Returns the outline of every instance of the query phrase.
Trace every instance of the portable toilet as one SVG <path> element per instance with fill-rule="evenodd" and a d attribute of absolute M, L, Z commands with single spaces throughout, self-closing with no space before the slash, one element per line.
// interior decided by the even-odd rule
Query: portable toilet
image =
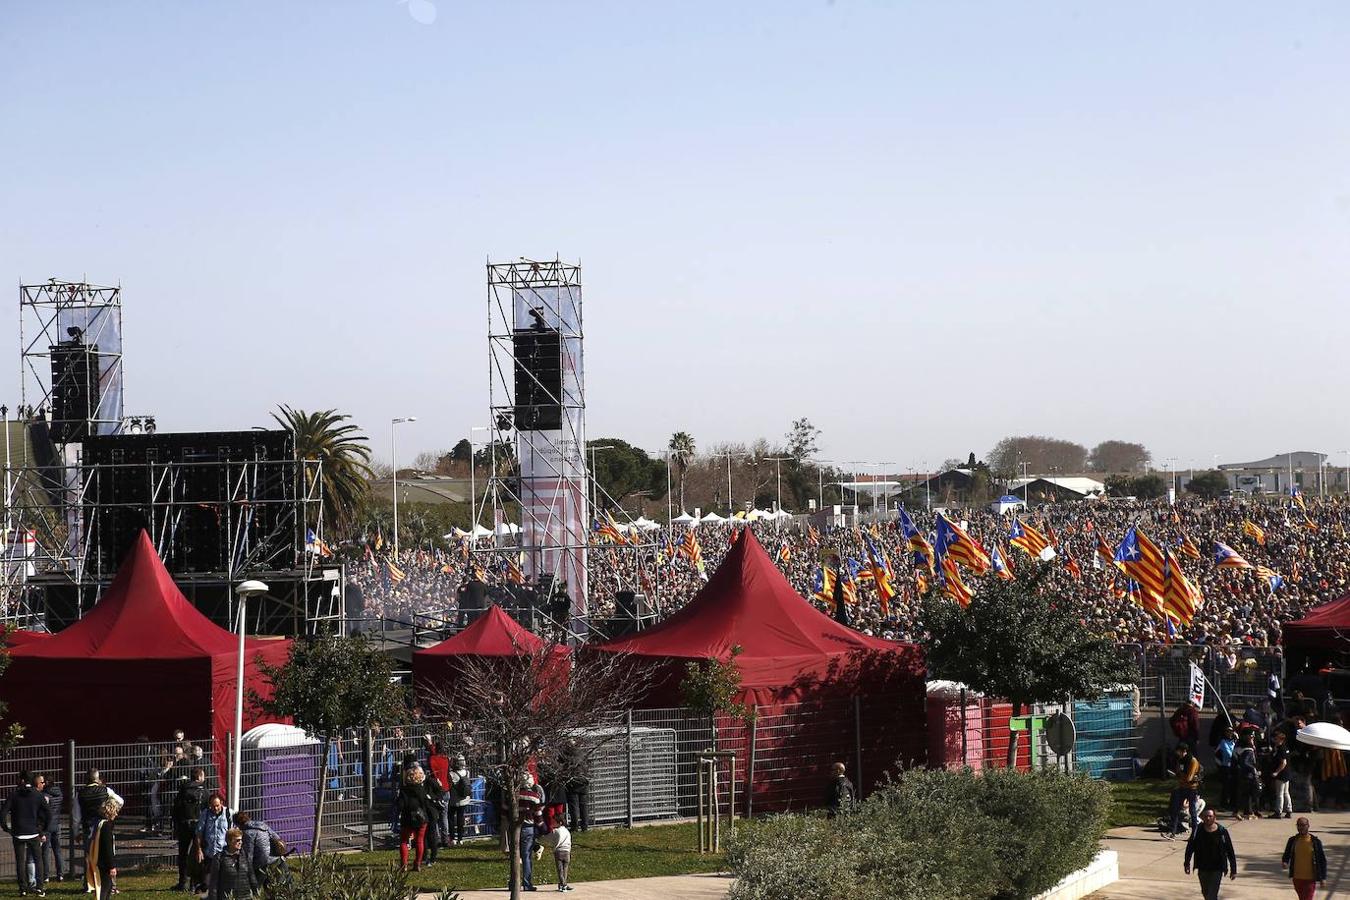
<path fill-rule="evenodd" d="M 313 847 L 314 817 L 318 800 L 322 743 L 298 727 L 275 723 L 258 725 L 245 733 L 241 742 L 243 750 L 243 770 L 241 798 L 242 811 L 267 823 L 289 847 L 307 852 Z"/>

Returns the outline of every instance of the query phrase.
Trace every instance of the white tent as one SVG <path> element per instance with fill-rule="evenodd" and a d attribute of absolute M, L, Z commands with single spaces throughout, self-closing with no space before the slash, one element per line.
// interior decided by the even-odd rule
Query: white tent
<path fill-rule="evenodd" d="M 633 525 L 643 531 L 650 531 L 658 529 L 662 526 L 657 522 L 641 516 L 633 522 Z"/>
<path fill-rule="evenodd" d="M 676 517 L 671 520 L 671 525 L 680 524 L 686 524 L 697 523 L 698 519 L 686 512 L 682 512 L 682 515 Z"/>
<path fill-rule="evenodd" d="M 702 517 L 701 522 L 712 523 L 719 523 L 727 521 L 727 519 L 718 515 L 714 512 L 709 512 Z"/>
<path fill-rule="evenodd" d="M 468 537 L 469 533 L 457 527 L 452 526 L 451 532 L 443 535 L 443 539 L 447 540 L 459 540 Z"/>
<path fill-rule="evenodd" d="M 1016 510 L 1025 507 L 1025 502 L 1019 498 L 1012 495 L 1002 495 L 991 504 L 991 510 L 997 514 L 1002 514 L 1010 510 Z"/>
<path fill-rule="evenodd" d="M 476 524 L 473 533 L 474 538 L 477 539 L 493 536 L 493 531 L 480 524 Z"/>
<path fill-rule="evenodd" d="M 503 521 L 496 529 L 495 533 L 499 536 L 514 535 L 519 534 L 521 530 L 519 526 L 513 523 Z M 487 532 L 490 534 L 493 532 Z"/>
<path fill-rule="evenodd" d="M 780 508 L 776 510 L 765 514 L 766 518 L 777 520 L 787 518 L 791 518 L 793 514 L 783 509 Z"/>

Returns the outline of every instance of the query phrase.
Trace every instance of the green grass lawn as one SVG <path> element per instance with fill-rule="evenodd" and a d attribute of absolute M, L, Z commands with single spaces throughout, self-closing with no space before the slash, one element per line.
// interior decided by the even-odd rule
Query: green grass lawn
<path fill-rule="evenodd" d="M 1175 786 L 1175 779 L 1144 779 L 1111 783 L 1113 803 L 1110 818 L 1110 827 L 1137 826 L 1153 826 L 1158 816 L 1167 814 L 1171 791 Z M 1220 794 L 1220 787 L 1216 779 L 1211 778 L 1202 783 L 1201 794 L 1210 805 L 1216 803 Z"/>
<path fill-rule="evenodd" d="M 720 871 L 726 866 L 722 855 L 699 855 L 694 824 L 672 824 L 623 829 L 600 829 L 574 835 L 570 881 L 578 882 Z M 415 875 L 412 882 L 424 890 L 493 888 L 506 886 L 508 874 L 507 861 L 494 842 L 476 841 L 452 850 L 441 851 L 439 862 Z M 176 873 L 166 871 L 147 874 L 124 873 L 118 880 L 119 900 L 163 900 L 172 896 L 187 896 L 169 891 L 176 881 Z M 354 866 L 387 865 L 398 860 L 396 850 L 349 854 L 342 856 L 344 864 Z M 535 882 L 542 887 L 556 883 L 551 855 L 546 850 L 543 858 L 535 864 Z M 48 897 L 84 896 L 82 881 L 49 884 Z M 0 897 L 18 897 L 17 886 L 11 879 L 0 890 Z"/>

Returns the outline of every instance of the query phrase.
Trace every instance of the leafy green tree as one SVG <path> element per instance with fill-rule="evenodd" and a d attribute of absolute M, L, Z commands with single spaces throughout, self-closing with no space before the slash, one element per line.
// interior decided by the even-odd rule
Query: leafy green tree
<path fill-rule="evenodd" d="M 686 511 L 685 502 L 685 479 L 691 461 L 696 451 L 695 440 L 688 432 L 680 431 L 672 435 L 668 444 L 668 448 L 677 473 L 679 502 L 682 513 Z"/>
<path fill-rule="evenodd" d="M 1093 448 L 1088 458 L 1089 467 L 1095 472 L 1141 472 L 1146 469 L 1151 459 L 1151 454 L 1142 444 L 1116 440 L 1108 440 L 1099 443 Z"/>
<path fill-rule="evenodd" d="M 987 455 L 987 462 L 995 477 L 1004 480 L 1020 477 L 1022 470 L 1022 463 L 1026 463 L 1028 474 L 1043 474 L 1053 470 L 1063 473 L 1084 471 L 1087 460 L 1087 449 L 1081 445 L 1067 440 L 1032 435 L 1028 436 L 1012 436 L 1002 439 Z"/>
<path fill-rule="evenodd" d="M 799 463 L 811 457 L 818 452 L 818 440 L 822 432 L 812 424 L 808 418 L 803 417 L 792 422 L 790 429 L 786 435 L 788 455 L 794 457 Z"/>
<path fill-rule="evenodd" d="M 325 742 L 320 765 L 320 794 L 315 813 L 313 853 L 319 853 L 320 830 L 329 777 L 328 763 L 332 742 L 347 730 L 367 728 L 379 722 L 397 721 L 406 711 L 405 692 L 394 676 L 391 658 L 362 636 L 352 637 L 328 634 L 294 642 L 287 660 L 281 667 L 258 662 L 272 689 L 269 697 L 250 692 L 252 705 L 271 715 L 291 718 L 297 726 Z"/>
<path fill-rule="evenodd" d="M 1220 471 L 1212 470 L 1197 475 L 1188 482 L 1186 489 L 1189 493 L 1207 499 L 1213 499 L 1219 497 L 1224 491 L 1228 490 L 1228 480 L 1226 475 Z"/>
<path fill-rule="evenodd" d="M 685 678 L 680 682 L 680 690 L 684 706 L 694 712 L 705 716 L 714 722 L 713 730 L 715 735 L 715 718 L 718 713 L 727 713 L 748 722 L 754 716 L 752 708 L 735 702 L 735 697 L 741 691 L 742 677 L 735 660 L 743 652 L 743 648 L 738 645 L 732 647 L 727 661 L 710 658 L 687 662 Z"/>
<path fill-rule="evenodd" d="M 964 609 L 936 591 L 930 591 L 922 601 L 921 620 L 927 636 L 924 641 L 930 669 L 936 678 L 959 682 L 974 690 L 1010 701 L 1015 717 L 1036 702 L 1066 702 L 1071 698 L 1094 700 L 1113 685 L 1134 683 L 1138 670 L 1111 640 L 1094 634 L 1079 618 L 1072 598 L 1058 594 L 1048 577 L 1052 563 L 1022 564 L 1014 580 L 982 579 L 968 607 Z M 1008 766 L 1015 765 L 1018 732 L 1012 732 L 1008 754 Z"/>
<path fill-rule="evenodd" d="M 462 438 L 454 445 L 449 454 L 451 459 L 457 462 L 468 462 L 472 454 L 472 443 L 466 438 Z"/>
<path fill-rule="evenodd" d="M 294 434 L 297 459 L 316 460 L 320 463 L 326 524 L 339 534 L 346 534 L 355 522 L 359 510 L 369 493 L 369 481 L 374 475 L 370 466 L 371 456 L 366 437 L 356 425 L 348 423 L 349 416 L 332 409 L 308 412 L 281 405 L 273 417 L 280 425 Z"/>
<path fill-rule="evenodd" d="M 594 476 L 598 485 L 597 503 L 601 508 L 619 506 L 624 498 L 635 493 L 648 492 L 653 498 L 665 496 L 666 466 L 659 460 L 653 460 L 645 451 L 617 438 L 602 438 L 587 442 L 589 447 L 607 447 L 594 455 Z"/>

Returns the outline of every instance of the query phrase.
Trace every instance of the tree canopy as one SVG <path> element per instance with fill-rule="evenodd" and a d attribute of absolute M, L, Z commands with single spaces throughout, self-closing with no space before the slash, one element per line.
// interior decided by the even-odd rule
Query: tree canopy
<path fill-rule="evenodd" d="M 1023 563 L 1015 579 L 982 578 L 968 607 L 964 609 L 937 591 L 930 591 L 922 601 L 921 620 L 927 635 L 924 644 L 933 677 L 964 683 L 971 689 L 1012 702 L 1015 716 L 1035 702 L 1064 702 L 1072 698 L 1093 700 L 1115 685 L 1134 683 L 1138 670 L 1110 639 L 1094 634 L 1082 622 L 1068 598 L 1060 596 L 1047 578 L 1052 563 Z"/>
<path fill-rule="evenodd" d="M 340 534 L 349 531 L 369 491 L 369 479 L 375 475 L 370 466 L 371 453 L 367 438 L 358 427 L 348 421 L 350 417 L 333 409 L 309 412 L 281 405 L 273 417 L 281 426 L 294 434 L 297 459 L 319 461 L 324 495 L 324 515 L 327 523 Z"/>
<path fill-rule="evenodd" d="M 1151 460 L 1151 454 L 1142 444 L 1116 440 L 1108 440 L 1099 443 L 1093 448 L 1088 458 L 1088 464 L 1092 471 L 1101 472 L 1128 472 L 1135 473 L 1145 471 Z"/>
<path fill-rule="evenodd" d="M 987 455 L 988 465 L 994 474 L 1004 480 L 1020 476 L 1022 472 L 1022 463 L 1026 464 L 1028 474 L 1044 474 L 1053 471 L 1066 472 L 1081 472 L 1086 468 L 1087 452 L 1085 447 L 1072 441 L 1042 436 L 1008 436 L 999 441 Z"/>

